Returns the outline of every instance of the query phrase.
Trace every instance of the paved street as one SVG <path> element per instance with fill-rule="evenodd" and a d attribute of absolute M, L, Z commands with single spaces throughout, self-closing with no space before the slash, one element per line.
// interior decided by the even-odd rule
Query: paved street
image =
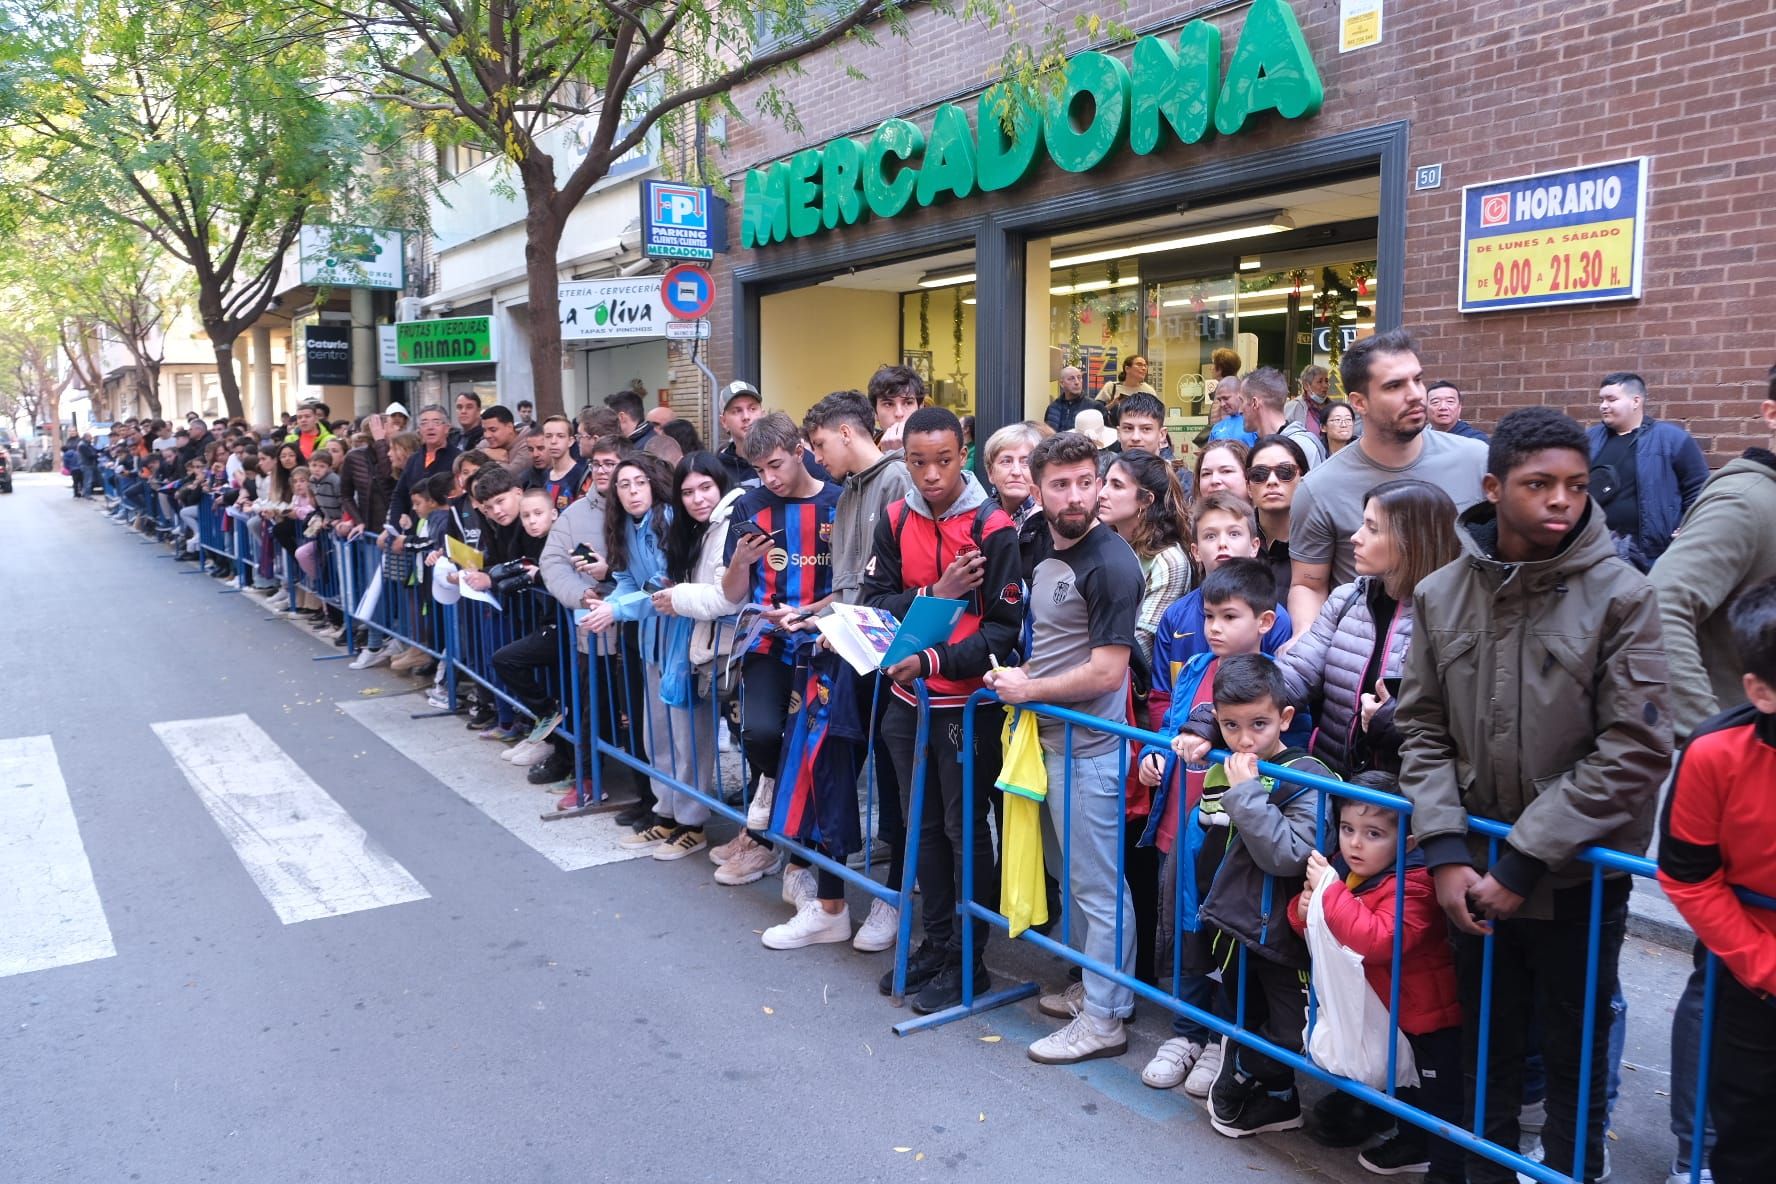
<path fill-rule="evenodd" d="M 412 679 L 315 659 L 339 652 L 103 519 L 58 477 L 22 476 L 0 515 L 0 1182 L 567 1181 L 1365 1179 L 1350 1152 L 1329 1152 L 1298 1135 L 1227 1141 L 1183 1094 L 1146 1090 L 1137 1077 L 1164 1024 L 1144 1014 L 1127 1057 L 1067 1070 L 1031 1064 L 1022 1045 L 1049 1027 L 1031 1002 L 903 1040 L 888 1030 L 901 1017 L 874 990 L 887 958 L 832 946 L 782 954 L 762 949 L 756 933 L 788 915 L 774 878 L 737 891 L 714 885 L 702 855 L 674 865 L 622 858 L 608 820 L 537 821 L 549 799 L 452 719 L 426 719 Z M 1613 1180 L 1663 1180 L 1669 1007 L 1689 958 L 1635 939 L 1623 956 L 1632 1020 Z M 1059 976 L 1003 942 L 989 958 L 996 970 Z"/>

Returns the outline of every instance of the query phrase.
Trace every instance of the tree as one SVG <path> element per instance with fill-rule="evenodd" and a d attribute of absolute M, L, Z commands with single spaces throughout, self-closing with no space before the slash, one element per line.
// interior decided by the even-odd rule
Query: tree
<path fill-rule="evenodd" d="M 516 171 L 526 205 L 526 248 L 531 364 L 538 414 L 562 411 L 557 254 L 569 213 L 616 162 L 657 133 L 672 141 L 683 126 L 700 127 L 718 106 L 738 115 L 728 96 L 736 86 L 783 75 L 812 53 L 845 40 L 873 46 L 872 24 L 903 32 L 904 0 L 363 0 L 309 0 L 351 38 L 364 93 L 412 111 L 425 132 L 440 143 L 470 139 L 498 150 Z M 1009 73 L 1023 79 L 1051 68 L 1059 61 L 1060 32 L 1050 27 L 1040 54 L 1015 43 L 1006 55 Z M 586 120 L 578 162 L 556 161 L 541 145 L 541 135 L 565 119 Z M 934 6 L 956 17 L 997 25 L 1015 8 L 983 0 L 939 0 Z M 763 114 L 793 123 L 794 115 L 775 84 L 767 86 L 760 104 Z"/>
<path fill-rule="evenodd" d="M 0 58 L 0 112 L 10 128 L 12 185 L 83 222 L 107 222 L 132 228 L 190 270 L 198 318 L 215 351 L 222 393 L 230 416 L 244 415 L 234 355 L 235 341 L 269 309 L 286 255 L 307 215 L 339 190 L 364 148 L 365 109 L 321 92 L 331 73 L 327 46 L 317 39 L 291 36 L 286 12 L 247 0 L 224 0 L 218 5 L 129 5 L 117 0 L 93 0 L 37 13 L 29 38 L 12 38 Z"/>
<path fill-rule="evenodd" d="M 157 418 L 161 414 L 159 374 L 165 350 L 163 332 L 184 306 L 168 272 L 168 259 L 162 249 L 133 228 L 113 222 L 85 223 L 54 207 L 12 230 L 0 252 L 0 284 L 28 294 L 34 303 L 56 317 L 63 354 L 76 371 L 76 381 L 93 393 L 95 418 L 111 418 L 102 406 L 103 370 L 99 358 L 98 332 L 103 329 L 131 356 L 134 390 Z"/>

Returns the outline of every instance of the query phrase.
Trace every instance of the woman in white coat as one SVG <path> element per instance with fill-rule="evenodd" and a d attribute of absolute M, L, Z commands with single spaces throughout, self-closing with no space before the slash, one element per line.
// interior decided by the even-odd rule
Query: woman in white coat
<path fill-rule="evenodd" d="M 672 707 L 668 715 L 674 776 L 708 796 L 716 796 L 718 689 L 734 638 L 735 616 L 743 606 L 722 595 L 723 554 L 732 506 L 746 490 L 730 484 L 730 476 L 715 453 L 700 451 L 685 455 L 674 469 L 673 492 L 674 516 L 665 540 L 666 564 L 671 586 L 652 592 L 653 611 L 664 616 L 694 620 L 687 657 L 692 693 L 688 707 Z M 700 844 L 663 842 L 654 848 L 655 859 L 677 859 L 702 848 Z M 656 759 L 665 754 L 655 748 Z"/>

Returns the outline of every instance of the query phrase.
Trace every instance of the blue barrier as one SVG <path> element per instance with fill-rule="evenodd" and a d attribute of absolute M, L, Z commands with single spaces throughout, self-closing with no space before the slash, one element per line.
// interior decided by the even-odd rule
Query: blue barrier
<path fill-rule="evenodd" d="M 1018 937 L 1090 973 L 1103 976 L 1137 996 L 1428 1132 L 1543 1184 L 1572 1184 L 1594 1173 L 1585 1163 L 1596 1016 L 1608 1000 L 1599 1000 L 1598 982 L 1605 872 L 1652 878 L 1657 869 L 1650 860 L 1599 847 L 1585 848 L 1579 857 L 1591 867 L 1585 993 L 1588 1000 L 1581 1035 L 1574 1160 L 1570 1174 L 1483 1137 L 1493 983 L 1493 937 L 1484 938 L 1473 1124 L 1469 1129 L 1450 1123 L 1395 1097 L 1395 1052 L 1390 1048 L 1386 1089 L 1380 1090 L 1325 1071 L 1307 1056 L 1283 1047 L 1245 1028 L 1242 989 L 1232 1022 L 1178 997 L 1178 954 L 1174 954 L 1173 992 L 1168 993 L 1070 947 L 1072 893 L 1065 874 L 1071 853 L 1069 784 L 1062 786 L 1061 842 L 1063 851 L 1061 936 L 1058 942 L 1030 928 Z M 1403 820 L 1411 814 L 1411 802 L 1401 797 L 1260 761 L 1264 776 L 1320 792 L 1317 844 L 1324 851 L 1326 810 L 1330 795 L 1361 801 L 1396 812 Z M 1703 1149 L 1718 959 L 1706 955 L 1702 1044 L 1691 1160 L 1691 1181 L 1699 1181 L 1704 1159 Z M 1073 730 L 1085 729 L 1144 745 L 1168 747 L 1170 737 L 1044 704 L 1021 708 L 1064 725 L 1064 756 L 1071 781 Z M 938 1026 L 1035 993 L 1033 982 L 975 997 L 969 976 L 964 976 L 963 1002 L 957 1007 L 897 1026 L 897 1033 Z M 985 689 L 972 696 L 965 711 L 964 765 L 972 764 L 974 718 L 977 707 L 1000 701 Z M 1407 826 L 1400 826 L 1395 861 L 1396 916 L 1403 915 Z M 969 893 L 959 901 L 958 914 L 1007 928 L 1006 916 L 981 905 Z M 1471 818 L 1470 830 L 1487 838 L 1494 854 L 1510 826 L 1488 819 Z M 1400 975 L 1395 972 L 1388 1000 L 1390 1026 L 1398 1030 Z M 1393 966 L 1400 966 L 1403 933 L 1395 925 Z M 1776 902 L 1740 891 L 1741 898 L 1760 907 L 1776 907 Z M 1118 908 L 1114 948 L 1122 948 L 1123 919 Z M 972 957 L 972 927 L 964 926 L 965 959 Z M 964 863 L 972 864 L 972 844 L 964 837 Z M 1309 1033 L 1314 1025 L 1314 996 L 1309 989 Z M 964 870 L 964 892 L 973 885 L 972 866 Z M 1120 764 L 1126 786 L 1127 746 L 1123 744 Z M 973 779 L 964 775 L 964 794 L 973 795 Z M 1242 983 L 1246 946 L 1238 946 Z M 973 813 L 964 807 L 965 833 Z M 1210 759 L 1225 760 L 1226 752 L 1214 751 Z M 1173 766 L 1167 776 L 1178 777 L 1183 771 Z"/>
<path fill-rule="evenodd" d="M 707 732 L 682 709 L 666 714 L 668 736 L 649 738 L 650 760 L 617 741 L 622 716 L 636 730 L 653 714 L 631 694 L 629 676 L 640 658 L 625 646 L 600 641 L 581 651 L 573 612 L 535 589 L 506 598 L 499 609 L 470 600 L 443 607 L 429 599 L 423 579 L 385 577 L 381 553 L 367 537 L 331 546 L 333 581 L 310 580 L 311 587 L 376 636 L 392 637 L 445 662 L 453 703 L 457 677 L 467 678 L 514 712 L 530 712 L 502 681 L 492 658 L 501 648 L 547 626 L 553 612 L 557 645 L 548 687 L 563 709 L 561 732 L 575 750 L 575 813 L 604 805 L 603 766 L 608 761 L 700 801 L 711 813 L 745 826 L 745 802 L 731 806 L 722 791 L 719 754 L 699 752 L 702 734 L 712 743 L 721 717 L 721 696 L 711 688 L 691 711 L 709 712 Z M 1171 991 L 1140 981 L 1133 974 L 1071 948 L 1075 906 L 1067 875 L 1074 845 L 1069 784 L 1062 784 L 1060 820 L 1062 901 L 1057 938 L 1028 928 L 1018 938 L 1144 1000 L 1477 1155 L 1544 1184 L 1571 1184 L 1596 1173 L 1587 1162 L 1588 1118 L 1598 1020 L 1602 909 L 1607 872 L 1650 879 L 1657 871 L 1651 860 L 1603 848 L 1587 848 L 1579 857 L 1589 865 L 1590 925 L 1586 936 L 1585 1013 L 1580 1032 L 1574 1161 L 1569 1166 L 1540 1162 L 1485 1138 L 1494 972 L 1494 939 L 1483 939 L 1473 1111 L 1468 1125 L 1447 1121 L 1397 1097 L 1395 1047 L 1390 1043 L 1386 1084 L 1380 1089 L 1329 1073 L 1306 1055 L 1268 1039 L 1246 1026 L 1244 989 L 1233 1003 L 1231 1019 L 1179 997 L 1183 953 L 1174 941 Z M 770 842 L 899 910 L 892 980 L 896 1002 L 904 994 L 912 931 L 912 900 L 926 785 L 930 708 L 923 684 L 916 684 L 918 712 L 914 778 L 908 805 L 905 871 L 898 885 L 887 885 L 833 857 L 786 835 L 765 831 Z M 999 703 L 991 691 L 972 695 L 963 715 L 962 881 L 958 886 L 964 966 L 974 964 L 976 920 L 1004 928 L 1006 917 L 975 900 L 973 752 L 978 708 Z M 1704 956 L 1702 1033 L 1690 1163 L 1693 1184 L 1702 1171 L 1719 970 L 1718 958 Z M 1410 817 L 1412 804 L 1402 797 L 1261 762 L 1265 776 L 1320 792 L 1315 841 L 1324 850 L 1330 796 L 1362 801 Z M 901 1036 L 981 1013 L 1036 993 L 1035 982 L 1013 984 L 976 996 L 971 975 L 963 974 L 960 1006 L 894 1025 Z M 1064 725 L 1063 754 L 1070 779 L 1073 735 L 1077 728 L 1164 748 L 1169 736 L 1047 705 L 1023 708 Z M 242 576 L 251 561 L 243 522 L 227 533 L 205 515 L 200 509 L 200 538 L 205 550 L 231 558 Z M 690 717 L 694 782 L 674 772 L 672 729 Z M 1402 824 L 1394 858 L 1396 917 L 1404 913 L 1407 828 Z M 1496 849 L 1511 829 L 1502 823 L 1473 817 L 1469 828 Z M 1395 972 L 1387 1000 L 1390 1024 L 1398 1027 L 1401 975 Z M 382 592 L 374 612 L 356 616 L 363 593 L 374 580 Z M 863 807 L 866 818 L 879 783 L 872 750 Z M 1118 809 L 1117 871 L 1125 879 L 1124 810 Z M 1119 897 L 1114 922 L 1114 948 L 1121 950 L 1126 922 Z M 1307 1032 L 1317 1023 L 1318 999 L 1309 983 Z M 1129 761 L 1126 742 L 1118 759 L 1118 784 L 1126 786 Z M 1179 933 L 1184 894 L 1174 890 L 1173 933 Z M 1395 925 L 1392 964 L 1402 964 L 1403 931 Z M 1740 897 L 1756 907 L 1776 908 L 1776 901 L 1741 891 Z M 1174 762 L 1166 773 L 1181 796 L 1183 770 Z M 1234 954 L 1243 983 L 1248 952 L 1242 943 Z M 1293 895 L 1293 884 L 1273 884 L 1276 890 Z M 1194 874 L 1178 859 L 1177 875 Z M 865 829 L 866 852 L 875 837 Z"/>

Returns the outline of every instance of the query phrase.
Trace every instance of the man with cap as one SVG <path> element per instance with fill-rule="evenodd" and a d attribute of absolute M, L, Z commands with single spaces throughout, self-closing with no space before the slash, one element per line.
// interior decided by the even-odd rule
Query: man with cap
<path fill-rule="evenodd" d="M 761 396 L 756 386 L 744 380 L 735 380 L 722 389 L 721 398 L 720 426 L 730 439 L 715 453 L 735 485 L 757 486 L 759 477 L 753 465 L 744 458 L 740 451 L 750 427 L 764 412 Z M 808 472 L 821 481 L 831 481 L 830 475 L 814 458 L 812 448 L 804 448 L 801 454 L 803 463 Z"/>
<path fill-rule="evenodd" d="M 391 433 L 398 433 L 406 431 L 411 418 L 408 411 L 403 404 L 397 401 L 390 404 L 384 412 L 384 416 L 389 422 Z"/>

